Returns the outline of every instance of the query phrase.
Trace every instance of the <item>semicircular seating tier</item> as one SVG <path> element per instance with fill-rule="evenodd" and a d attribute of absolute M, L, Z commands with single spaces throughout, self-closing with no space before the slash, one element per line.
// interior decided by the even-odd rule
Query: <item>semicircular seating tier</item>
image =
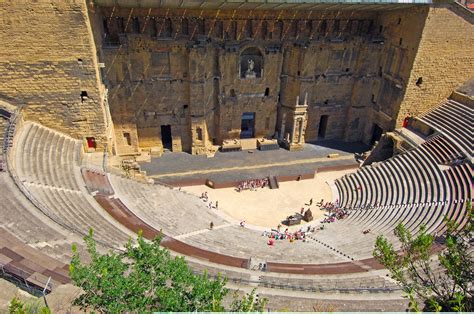
<path fill-rule="evenodd" d="M 452 99 L 447 99 L 438 106 L 429 111 L 417 118 L 417 119 L 449 138 L 468 156 L 473 156 L 474 127 L 472 123 L 474 116 L 474 109 L 467 105 Z"/>
<path fill-rule="evenodd" d="M 85 188 L 80 172 L 81 142 L 32 122 L 25 122 L 22 128 L 17 133 L 14 148 L 14 167 L 20 183 L 29 199 L 36 203 L 43 213 L 60 225 L 81 235 L 87 235 L 89 228 L 94 229 L 95 238 L 103 245 L 114 248 L 124 244 L 133 234 L 119 224 L 103 210 Z"/>
<path fill-rule="evenodd" d="M 350 211 L 350 216 L 330 229 L 357 227 L 360 231 L 369 229 L 375 233 L 389 233 L 399 222 L 404 224 L 415 234 L 423 223 L 432 234 L 441 234 L 446 228 L 444 217 L 453 220 L 462 228 L 467 220 L 466 203 L 472 199 L 472 165 L 470 155 L 466 155 L 466 150 L 472 148 L 472 128 L 465 125 L 467 117 L 473 117 L 471 108 L 448 99 L 440 106 L 423 116 L 422 120 L 431 121 L 431 126 L 436 126 L 434 135 L 416 148 L 382 162 L 362 167 L 355 173 L 342 177 L 335 182 L 339 195 L 340 205 Z M 456 105 L 458 117 L 451 119 L 448 108 Z M 433 120 L 438 112 L 443 112 L 445 120 Z"/>
<path fill-rule="evenodd" d="M 103 247 L 119 248 L 140 229 L 147 229 L 152 237 L 162 231 L 165 235 L 163 244 L 180 254 L 184 254 L 195 270 L 209 269 L 210 274 L 220 272 L 230 276 L 233 281 L 271 287 L 317 291 L 320 284 L 327 282 L 332 291 L 362 291 L 366 285 L 378 291 L 397 289 L 380 276 L 379 266 L 370 258 L 376 236 L 381 233 L 393 238 L 392 231 L 398 222 L 404 222 L 415 233 L 423 223 L 431 233 L 444 232 L 443 218 L 447 215 L 462 226 L 465 222 L 465 201 L 471 199 L 472 177 L 472 164 L 452 156 L 463 156 L 463 151 L 451 136 L 439 133 L 415 149 L 380 163 L 365 167 L 336 181 L 340 205 L 352 211 L 349 217 L 331 224 L 324 230 L 311 234 L 305 242 L 279 241 L 276 247 L 269 247 L 260 231 L 244 228 L 207 206 L 198 197 L 164 186 L 139 182 L 118 176 L 80 168 L 82 152 L 81 142 L 32 122 L 25 122 L 16 133 L 12 154 L 10 189 L 15 190 L 14 181 L 24 195 L 23 199 L 27 205 L 17 211 L 26 215 L 32 211 L 45 222 L 44 232 L 53 232 L 51 237 L 61 243 L 69 233 L 75 234 L 70 239 L 76 240 L 91 228 L 95 229 L 95 237 Z M 13 212 L 8 215 L 11 222 L 1 226 L 25 242 L 39 236 L 19 235 Z M 269 272 L 255 280 L 255 273 L 243 268 L 252 266 L 252 260 L 267 262 Z M 370 234 L 363 234 L 362 229 L 372 229 Z M 213 230 L 208 229 L 211 221 L 215 224 Z M 42 238 L 50 246 L 53 241 Z M 346 285 L 340 281 L 347 277 Z"/>
<path fill-rule="evenodd" d="M 142 183 L 121 177 L 83 169 L 79 166 L 82 148 L 80 142 L 60 133 L 31 122 L 25 122 L 17 132 L 12 154 L 12 169 L 10 176 L 17 185 L 17 192 L 23 193 L 30 210 L 43 219 L 37 223 L 50 232 L 58 230 L 65 234 L 73 234 L 70 242 L 80 242 L 79 238 L 91 227 L 95 230 L 95 237 L 103 247 L 120 248 L 136 230 L 124 226 L 109 213 L 100 201 L 108 200 L 122 206 L 120 214 L 127 219 L 134 217 L 165 233 L 172 242 L 171 249 L 177 248 L 176 243 L 185 248 L 184 252 L 191 266 L 198 272 L 208 269 L 212 276 L 219 272 L 228 275 L 230 281 L 273 288 L 327 292 L 338 291 L 361 293 L 365 291 L 382 292 L 399 291 L 398 287 L 384 278 L 384 272 L 374 268 L 371 272 L 352 261 L 350 257 L 316 241 L 294 243 L 282 242 L 277 251 L 266 246 L 266 241 L 259 231 L 241 228 L 218 215 L 210 209 L 198 198 L 189 194 L 162 186 Z M 242 263 L 237 267 L 228 266 L 225 260 L 246 261 L 251 257 L 268 262 L 269 268 L 278 271 L 278 275 L 268 272 L 266 276 L 255 280 L 255 273 Z M 62 237 L 45 234 L 45 246 L 53 246 L 54 241 L 68 243 Z M 290 274 L 292 266 L 299 274 L 307 271 L 307 275 Z M 216 224 L 214 230 L 208 229 L 210 219 Z M 11 232 L 16 236 L 20 234 L 12 225 Z M 14 220 L 14 213 L 10 213 L 10 221 Z M 313 263 L 323 263 L 322 268 Z M 29 235 L 24 235 L 24 239 L 31 239 Z M 31 214 L 30 220 L 35 220 Z M 62 256 L 66 261 L 68 256 Z"/>
<path fill-rule="evenodd" d="M 35 288 L 42 290 L 45 286 L 49 278 L 49 285 L 46 290 L 48 291 L 62 284 L 69 282 L 68 265 L 72 255 L 71 247 L 72 243 L 78 243 L 78 252 L 83 256 L 84 250 L 81 238 L 69 230 L 55 224 L 51 224 L 49 218 L 42 214 L 19 189 L 6 167 L 6 162 L 5 167 L 0 173 L 0 211 L 2 219 L 0 221 L 0 266 L 3 275 L 28 289 Z M 9 146 L 9 137 L 13 129 L 9 123 L 10 114 L 7 118 L 0 118 L 2 128 L 0 132 L 5 140 L 5 144 Z"/>

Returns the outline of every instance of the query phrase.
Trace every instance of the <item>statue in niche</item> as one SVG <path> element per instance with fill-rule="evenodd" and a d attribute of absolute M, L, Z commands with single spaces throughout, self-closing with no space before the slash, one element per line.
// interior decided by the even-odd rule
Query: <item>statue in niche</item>
<path fill-rule="evenodd" d="M 263 57 L 259 49 L 255 47 L 248 47 L 241 53 L 240 58 L 240 77 L 246 79 L 253 79 L 262 77 Z"/>
<path fill-rule="evenodd" d="M 255 78 L 256 76 L 256 74 L 254 70 L 255 62 L 254 63 L 253 59 L 248 59 L 248 67 L 246 72 L 245 75 L 246 78 Z"/>
<path fill-rule="evenodd" d="M 254 61 L 251 59 L 249 59 L 248 62 L 248 68 L 247 72 L 252 73 L 254 73 Z"/>

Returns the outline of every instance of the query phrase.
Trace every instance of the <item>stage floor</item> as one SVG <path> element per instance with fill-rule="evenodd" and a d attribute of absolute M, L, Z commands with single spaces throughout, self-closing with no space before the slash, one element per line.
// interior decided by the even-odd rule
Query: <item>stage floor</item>
<path fill-rule="evenodd" d="M 319 168 L 358 165 L 353 156 L 355 152 L 364 152 L 369 148 L 361 143 L 347 143 L 335 141 L 323 141 L 313 144 L 306 144 L 303 151 L 291 152 L 284 149 L 265 151 L 255 150 L 223 153 L 219 152 L 212 159 L 205 156 L 194 156 L 187 153 L 166 153 L 157 158 L 152 158 L 151 162 L 140 162 L 141 170 L 146 171 L 147 176 L 153 178 L 157 181 L 170 184 L 182 182 L 189 182 L 208 179 L 218 182 L 240 181 L 250 179 L 262 178 L 270 176 L 283 176 L 306 173 L 312 173 Z M 336 153 L 340 154 L 337 158 L 327 158 L 327 155 Z"/>
<path fill-rule="evenodd" d="M 246 190 L 238 192 L 233 188 L 212 189 L 204 185 L 183 187 L 183 190 L 200 197 L 203 192 L 207 192 L 210 202 L 214 204 L 218 201 L 218 209 L 215 209 L 216 214 L 221 215 L 225 219 L 234 223 L 245 221 L 249 228 L 264 230 L 270 230 L 270 228 L 275 228 L 288 216 L 296 213 L 300 213 L 301 207 L 305 210 L 310 208 L 312 212 L 314 220 L 309 223 L 302 221 L 301 225 L 296 225 L 289 228 L 292 231 L 302 228 L 307 228 L 308 224 L 313 227 L 317 226 L 324 217 L 325 212 L 315 205 L 322 199 L 326 202 L 331 202 L 334 198 L 330 186 L 325 182 L 330 182 L 348 173 L 353 173 L 355 169 L 318 173 L 315 178 L 306 180 L 284 182 L 280 183 L 279 189 L 260 188 L 255 191 Z M 309 206 L 310 199 L 313 199 L 313 204 Z M 287 227 L 282 226 L 284 231 Z"/>

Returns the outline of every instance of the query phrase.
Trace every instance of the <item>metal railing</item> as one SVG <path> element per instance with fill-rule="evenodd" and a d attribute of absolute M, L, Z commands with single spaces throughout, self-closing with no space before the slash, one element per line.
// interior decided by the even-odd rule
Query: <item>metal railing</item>
<path fill-rule="evenodd" d="M 11 282 L 30 293 L 38 297 L 43 296 L 49 293 L 53 290 L 53 285 L 50 280 L 51 276 L 46 282 L 42 279 L 37 277 L 32 273 L 19 268 L 13 265 L 5 264 L 0 262 L 0 277 L 1 277 Z M 27 279 L 34 277 L 35 284 Z"/>

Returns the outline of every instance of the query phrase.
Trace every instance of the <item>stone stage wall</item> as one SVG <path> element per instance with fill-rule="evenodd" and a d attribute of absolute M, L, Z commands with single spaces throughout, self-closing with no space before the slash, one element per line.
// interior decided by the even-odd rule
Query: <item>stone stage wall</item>
<path fill-rule="evenodd" d="M 168 8 L 99 7 L 85 0 L 39 1 L 3 1 L 0 5 L 0 99 L 16 105 L 24 105 L 24 116 L 79 139 L 94 137 L 100 150 L 107 143 L 119 154 L 139 153 L 142 148 L 160 154 L 168 140 L 171 150 L 203 155 L 226 139 L 239 138 L 242 134 L 242 115 L 253 117 L 253 137 L 277 136 L 291 149 L 299 149 L 302 143 L 320 138 L 370 142 L 399 125 L 407 115 L 419 113 L 441 101 L 457 85 L 473 76 L 473 16 L 455 4 L 418 5 L 394 10 L 382 5 L 376 10 L 345 9 L 340 11 L 320 10 L 301 11 L 265 10 L 199 10 Z"/>
<path fill-rule="evenodd" d="M 296 144 L 321 138 L 371 142 L 374 122 L 384 130 L 392 129 L 398 114 L 397 108 L 416 53 L 428 6 L 386 12 L 370 11 L 248 11 L 242 10 L 224 11 L 103 7 L 96 11 L 101 17 L 95 19 L 103 34 L 102 51 L 107 83 L 110 89 L 109 99 L 119 152 L 133 151 L 140 147 L 159 151 L 163 149 L 161 131 L 163 125 L 170 125 L 173 151 L 204 153 L 213 144 L 221 145 L 224 139 L 240 138 L 241 118 L 244 112 L 255 112 L 255 137 L 269 137 L 275 134 Z M 254 61 L 254 75 L 247 75 L 249 58 Z M 320 128 L 320 121 L 326 124 L 325 130 Z M 327 115 L 326 123 L 320 118 Z"/>

